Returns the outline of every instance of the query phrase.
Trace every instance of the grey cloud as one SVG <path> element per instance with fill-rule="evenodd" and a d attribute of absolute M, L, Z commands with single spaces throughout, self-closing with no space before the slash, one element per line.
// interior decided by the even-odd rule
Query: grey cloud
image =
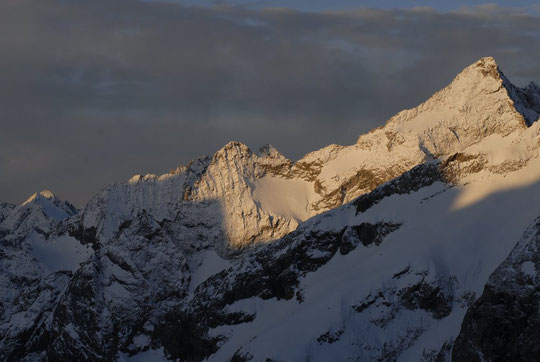
<path fill-rule="evenodd" d="M 312 150 L 330 143 L 352 144 L 359 134 L 379 125 L 399 110 L 414 106 L 450 81 L 463 67 L 486 55 L 494 56 L 508 76 L 519 84 L 540 79 L 540 19 L 530 13 L 493 7 L 469 8 L 442 14 L 430 9 L 394 10 L 359 9 L 345 12 L 307 13 L 284 9 L 250 9 L 221 6 L 207 8 L 123 0 L 105 1 L 4 0 L 0 4 L 0 173 L 0 200 L 19 202 L 34 191 L 49 188 L 80 205 L 104 185 L 129 178 L 133 173 L 164 172 L 199 155 L 212 153 L 229 140 L 239 140 L 254 148 L 265 143 L 273 143 L 287 156 L 295 159 Z"/>

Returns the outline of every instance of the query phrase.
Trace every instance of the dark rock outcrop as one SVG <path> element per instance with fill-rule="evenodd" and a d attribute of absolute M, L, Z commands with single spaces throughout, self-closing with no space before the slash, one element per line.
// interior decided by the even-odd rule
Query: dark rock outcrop
<path fill-rule="evenodd" d="M 540 218 L 538 218 L 517 244 L 509 256 L 496 270 L 490 277 L 482 295 L 467 312 L 462 325 L 460 333 L 455 342 L 452 357 L 452 361 L 540 361 Z"/>
<path fill-rule="evenodd" d="M 402 175 L 380 186 L 368 194 L 363 195 L 356 199 L 353 203 L 356 207 L 357 213 L 363 213 L 371 207 L 379 202 L 386 197 L 396 194 L 407 194 L 419 190 L 419 189 L 430 185 L 437 181 L 444 181 L 444 177 L 440 167 L 440 162 L 431 162 L 416 166 Z"/>

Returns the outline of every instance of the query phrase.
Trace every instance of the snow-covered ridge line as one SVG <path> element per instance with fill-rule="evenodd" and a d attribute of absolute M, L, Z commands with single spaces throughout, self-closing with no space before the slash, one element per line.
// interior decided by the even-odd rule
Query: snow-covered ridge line
<path fill-rule="evenodd" d="M 189 209 L 211 206 L 216 232 L 224 234 L 231 248 L 240 248 L 253 243 L 270 241 L 281 237 L 296 229 L 300 223 L 315 215 L 348 202 L 432 159 L 444 160 L 459 153 L 465 155 L 461 160 L 476 158 L 475 167 L 488 169 L 495 172 L 519 168 L 536 155 L 534 140 L 540 108 L 540 88 L 533 83 L 525 88 L 514 87 L 501 71 L 492 57 L 486 57 L 466 68 L 446 87 L 415 108 L 402 111 L 387 121 L 385 125 L 359 137 L 356 144 L 349 146 L 331 145 L 308 154 L 296 162 L 287 159 L 271 145 L 263 146 L 257 153 L 238 142 L 230 142 L 212 156 L 201 157 L 164 175 L 135 175 L 125 183 L 113 184 L 97 194 L 73 220 L 74 227 L 81 234 L 95 234 L 91 239 L 108 239 L 114 236 L 121 224 L 144 211 L 156 221 L 173 220 L 179 216 L 190 213 Z M 35 194 L 27 200 L 55 200 L 54 194 L 48 191 L 43 194 Z M 65 214 L 57 214 L 56 219 L 65 218 Z M 519 146 L 519 142 L 526 143 L 527 147 Z"/>
<path fill-rule="evenodd" d="M 399 112 L 383 126 L 359 137 L 356 144 L 349 146 L 331 145 L 308 154 L 296 162 L 287 159 L 269 144 L 254 152 L 240 142 L 230 142 L 211 157 L 201 157 L 164 175 L 135 175 L 127 183 L 113 185 L 98 194 L 84 209 L 81 217 L 83 229 L 95 228 L 98 238 L 106 239 L 112 236 L 121 223 L 144 210 L 157 221 L 174 219 L 178 213 L 183 213 L 194 204 L 214 205 L 214 217 L 219 219 L 219 227 L 232 248 L 240 248 L 253 243 L 270 241 L 279 238 L 296 229 L 300 223 L 317 214 L 332 209 L 374 189 L 378 186 L 431 159 L 444 160 L 458 153 L 475 155 L 487 161 L 482 165 L 493 170 L 503 168 L 492 155 L 496 154 L 493 139 L 499 137 L 509 150 L 515 147 L 520 138 L 534 139 L 532 128 L 540 112 L 540 90 L 534 83 L 524 89 L 513 86 L 499 69 L 493 58 L 484 58 L 464 69 L 449 85 L 415 108 Z M 536 151 L 529 151 L 521 158 L 530 159 Z M 519 168 L 519 162 L 512 166 Z"/>

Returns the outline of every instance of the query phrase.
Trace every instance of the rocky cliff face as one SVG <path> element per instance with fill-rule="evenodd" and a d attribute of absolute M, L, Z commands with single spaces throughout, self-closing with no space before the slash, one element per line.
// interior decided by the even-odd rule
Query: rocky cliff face
<path fill-rule="evenodd" d="M 489 57 L 466 68 L 452 83 L 418 107 L 398 113 L 382 127 L 360 137 L 354 146 L 328 146 L 293 163 L 269 145 L 255 153 L 238 142 L 231 142 L 211 157 L 201 157 L 162 176 L 140 175 L 101 190 L 80 212 L 48 191 L 36 194 L 20 206 L 0 204 L 0 359 L 11 361 L 99 360 L 108 361 L 138 359 L 221 360 L 448 360 L 478 349 L 473 335 L 469 345 L 462 342 L 479 314 L 468 307 L 480 296 L 490 274 L 507 256 L 528 222 L 540 214 L 540 154 L 539 89 L 534 84 L 522 89 L 512 85 Z M 535 286 L 535 278 L 522 280 Z"/>
<path fill-rule="evenodd" d="M 480 298 L 474 303 L 465 316 L 461 329 L 454 346 L 452 361 L 493 361 L 497 360 L 520 361 L 531 361 L 537 359 L 540 355 L 540 217 L 530 226 L 509 255 L 490 277 Z"/>

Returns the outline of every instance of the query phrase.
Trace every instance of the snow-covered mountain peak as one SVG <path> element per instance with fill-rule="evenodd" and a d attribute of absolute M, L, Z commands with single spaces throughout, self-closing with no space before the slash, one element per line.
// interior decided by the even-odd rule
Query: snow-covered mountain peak
<path fill-rule="evenodd" d="M 43 190 L 40 192 L 32 195 L 16 209 L 20 210 L 24 210 L 32 207 L 40 211 L 48 218 L 59 221 L 64 219 L 77 213 L 77 209 L 70 203 L 62 200 L 51 191 L 47 190 Z"/>
<path fill-rule="evenodd" d="M 492 77 L 496 79 L 500 78 L 499 73 L 499 69 L 498 65 L 493 57 L 489 56 L 488 57 L 484 57 L 480 59 L 474 63 L 470 66 L 466 68 L 466 70 L 471 69 L 479 72 L 484 76 L 488 76 Z"/>
<path fill-rule="evenodd" d="M 540 87 L 536 82 L 532 81 L 531 81 L 526 88 L 529 89 L 540 89 Z"/>
<path fill-rule="evenodd" d="M 516 112 L 520 114 L 528 127 L 539 118 L 540 112 L 540 89 L 532 80 L 526 87 L 522 88 L 518 87 L 511 83 L 498 66 L 493 57 L 487 57 L 479 60 L 470 66 L 464 69 L 455 79 L 452 83 L 457 88 L 463 90 L 489 94 L 501 91 L 503 95 L 508 97 L 511 104 Z"/>
<path fill-rule="evenodd" d="M 57 197 L 52 191 L 48 190 L 43 190 L 38 194 L 48 199 L 57 198 Z"/>
<path fill-rule="evenodd" d="M 249 157 L 253 155 L 252 151 L 244 144 L 240 142 L 234 141 L 229 142 L 219 150 L 215 153 L 213 157 L 214 159 L 222 157 L 226 159 L 240 158 Z"/>
<path fill-rule="evenodd" d="M 14 240 L 20 240 L 35 232 L 42 234 L 47 234 L 52 231 L 57 223 L 74 215 L 78 212 L 77 208 L 70 203 L 59 198 L 52 191 L 44 190 L 31 196 L 23 203 L 17 206 L 13 205 L 1 208 L 0 213 L 0 229 L 9 230 L 9 239 Z"/>
<path fill-rule="evenodd" d="M 32 194 L 22 205 L 38 200 L 41 198 L 43 198 L 51 200 L 57 199 L 57 196 L 52 192 L 48 190 L 42 190 L 41 192 Z"/>
<path fill-rule="evenodd" d="M 85 229 L 94 227 L 97 232 L 104 231 L 110 238 L 124 222 L 138 216 L 143 211 L 157 222 L 176 219 L 179 214 L 186 215 L 204 206 L 213 208 L 212 220 L 198 220 L 199 224 L 210 225 L 212 235 L 221 234 L 234 249 L 255 242 L 264 242 L 281 237 L 295 229 L 299 223 L 315 215 L 348 202 L 430 159 L 445 160 L 452 157 L 452 166 L 465 162 L 478 164 L 474 170 L 487 169 L 507 169 L 500 163 L 512 155 L 514 169 L 523 166 L 517 159 L 525 154 L 530 158 L 536 151 L 519 152 L 514 145 L 528 127 L 524 114 L 530 119 L 533 115 L 537 87 L 531 85 L 525 89 L 514 87 L 500 71 L 494 59 L 488 56 L 465 68 L 449 85 L 415 108 L 400 112 L 384 125 L 360 137 L 356 144 L 349 146 L 331 145 L 310 153 L 297 162 L 290 161 L 271 145 L 266 145 L 256 152 L 240 142 L 229 142 L 213 155 L 195 159 L 186 166 L 180 166 L 165 175 L 136 175 L 126 183 L 111 186 L 94 198 L 84 210 L 82 219 Z M 453 170 L 449 173 L 453 182 L 466 173 Z M 457 157 L 457 152 L 476 156 Z M 530 150 L 535 142 L 526 141 Z"/>
<path fill-rule="evenodd" d="M 266 144 L 259 148 L 257 155 L 258 157 L 275 159 L 286 160 L 286 157 L 281 154 L 274 146 L 270 144 Z"/>
<path fill-rule="evenodd" d="M 516 132 L 522 132 L 538 119 L 540 111 L 540 93 L 535 86 L 520 88 L 513 85 L 500 70 L 492 57 L 485 57 L 472 64 L 459 73 L 449 85 L 436 93 L 417 107 L 399 112 L 387 122 L 385 126 L 378 128 L 367 134 L 359 137 L 356 147 L 371 151 L 383 143 L 390 154 L 415 154 L 420 149 L 426 158 L 445 158 L 457 152 L 463 152 L 466 148 L 481 142 L 488 137 L 495 134 L 505 137 Z M 385 159 L 392 158 L 386 155 Z"/>

